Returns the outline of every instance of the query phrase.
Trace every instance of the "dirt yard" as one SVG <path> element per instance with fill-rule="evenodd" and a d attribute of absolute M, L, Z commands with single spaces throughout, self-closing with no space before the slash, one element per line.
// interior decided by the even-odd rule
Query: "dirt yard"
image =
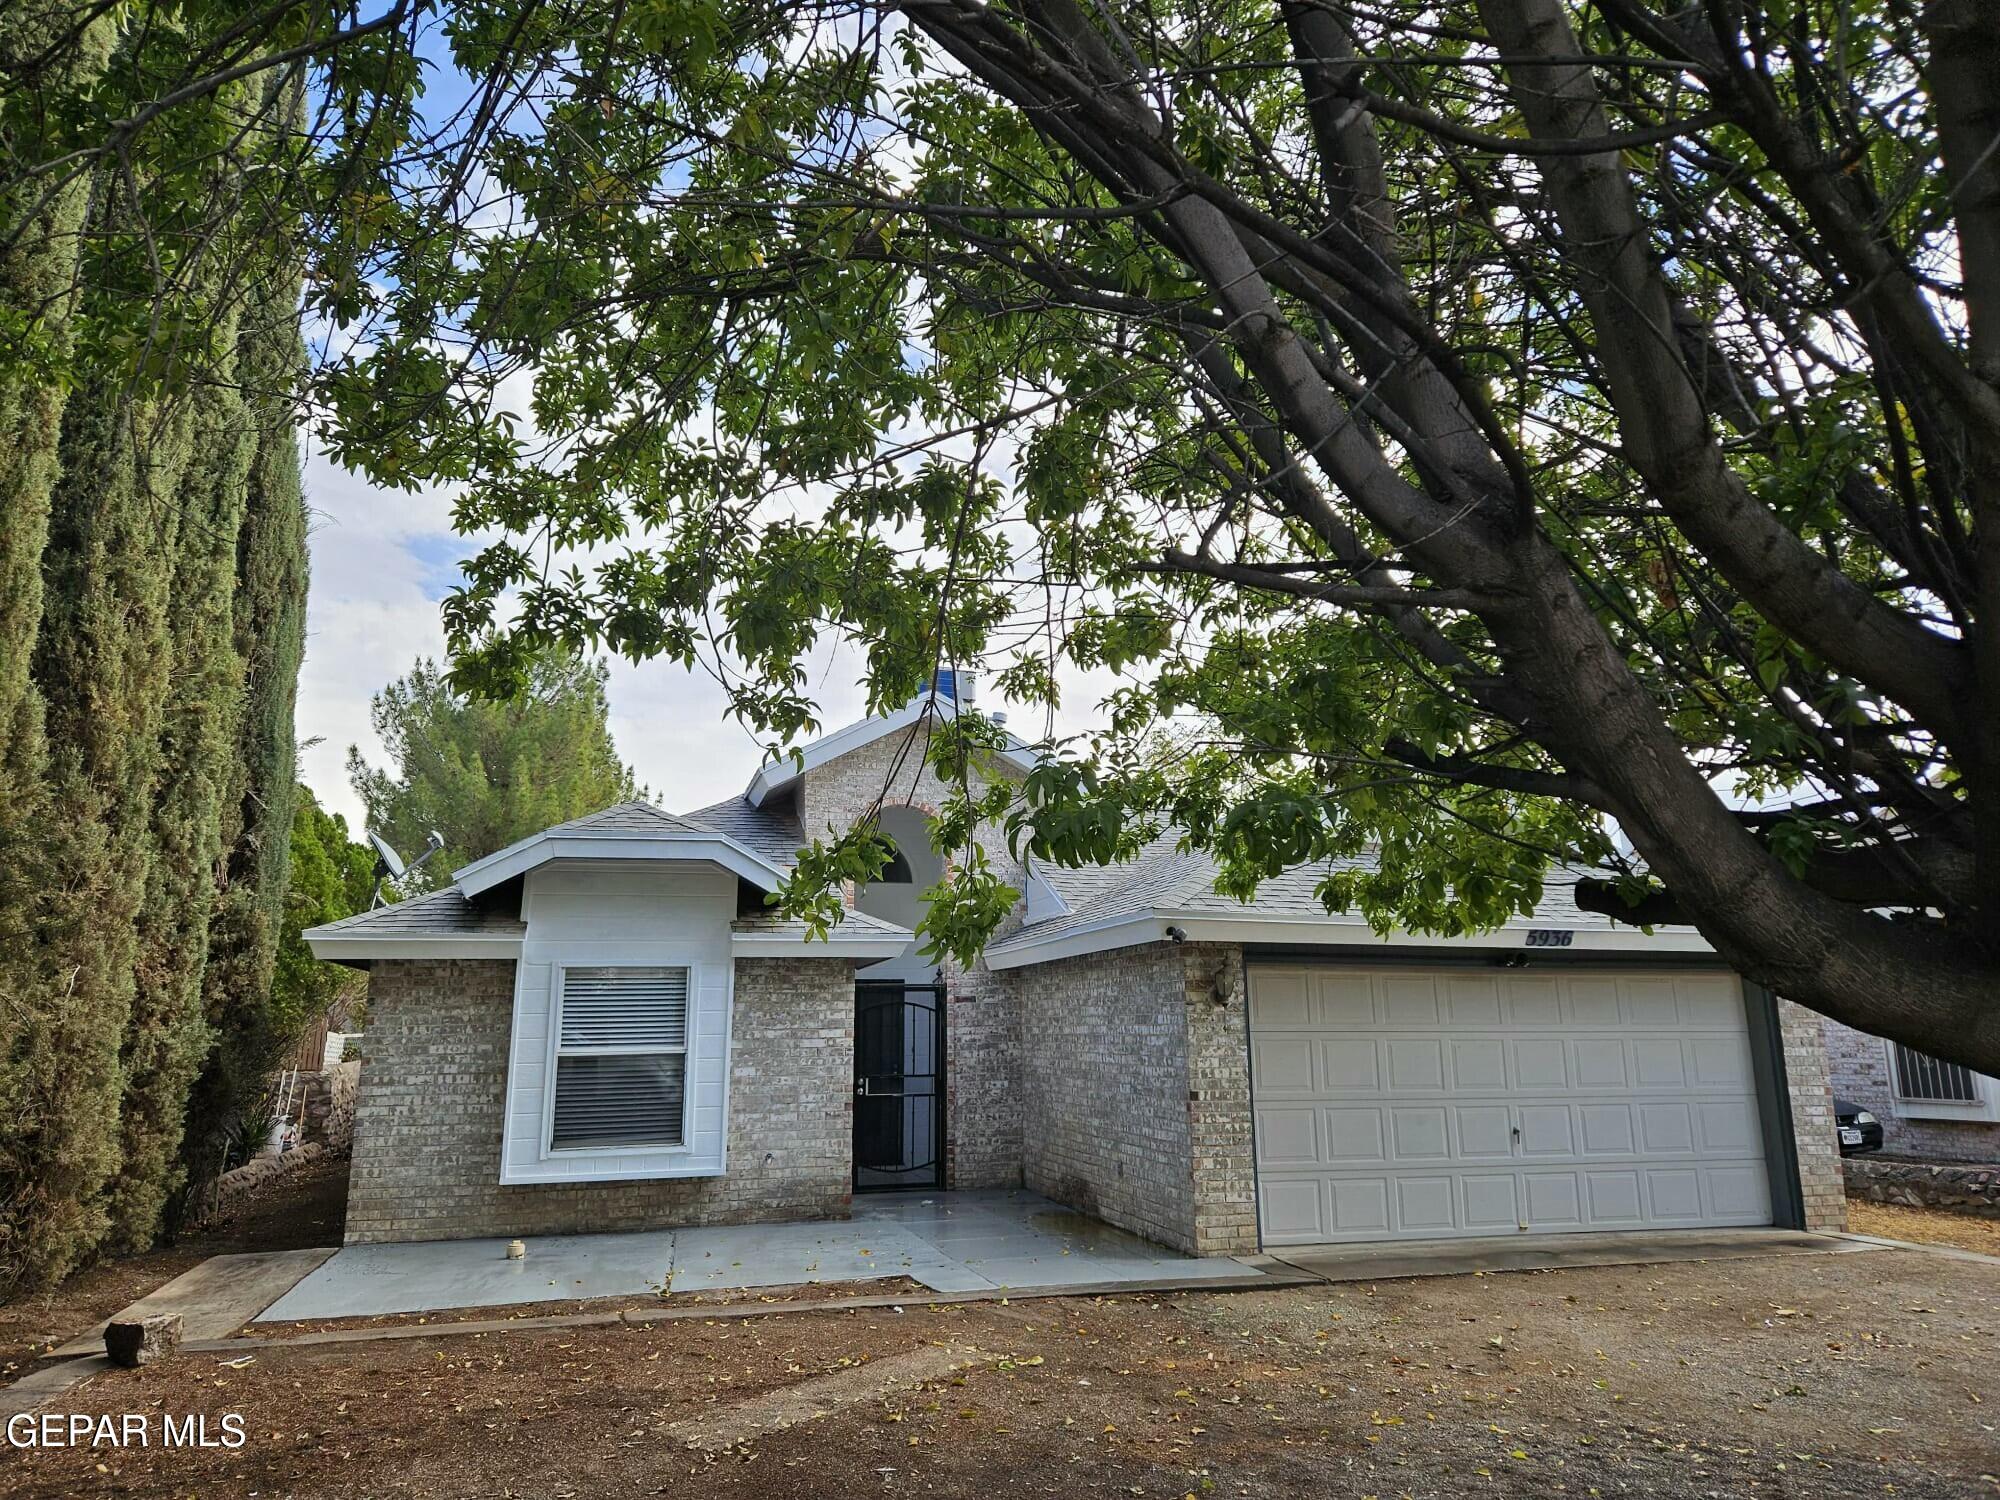
<path fill-rule="evenodd" d="M 136 1256 L 108 1260 L 76 1274 L 48 1292 L 0 1304 L 0 1384 L 6 1384 L 42 1354 L 215 1254 L 339 1245 L 343 1228 L 349 1159 L 339 1158 L 321 1162 L 260 1193 L 234 1217 L 182 1238 L 178 1243 Z"/>
<path fill-rule="evenodd" d="M 1928 1208 L 1881 1204 L 1851 1198 L 1848 1202 L 1849 1228 L 1851 1232 L 1917 1243 L 1944 1245 L 2000 1257 L 2000 1221 Z"/>
<path fill-rule="evenodd" d="M 234 1412 L 249 1434 L 240 1450 L 78 1449 L 0 1455 L 0 1492 L 12 1496 L 841 1495 L 1259 1497 L 1785 1496 L 1963 1500 L 2000 1491 L 2000 1268 L 1912 1252 L 1883 1252 L 1466 1277 L 1252 1293 L 905 1308 L 264 1349 L 238 1368 L 207 1354 L 100 1377 L 55 1403 L 62 1413 L 207 1415 L 211 1434 Z"/>

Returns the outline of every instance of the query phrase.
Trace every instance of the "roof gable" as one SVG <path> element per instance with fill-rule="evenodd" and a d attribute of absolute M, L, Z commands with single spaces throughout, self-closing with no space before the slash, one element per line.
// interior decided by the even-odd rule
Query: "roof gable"
<path fill-rule="evenodd" d="M 550 828 L 473 862 L 453 873 L 458 890 L 469 898 L 555 859 L 703 862 L 717 865 L 762 889 L 774 890 L 786 874 L 790 861 L 779 862 L 725 829 L 666 812 L 643 801 L 629 801 Z"/>
<path fill-rule="evenodd" d="M 942 696 L 920 696 L 893 713 L 857 721 L 797 748 L 792 754 L 761 766 L 746 789 L 743 800 L 753 807 L 758 807 L 812 770 L 888 736 L 909 728 L 931 713 L 943 718 L 955 718 L 963 710 L 953 701 Z M 995 757 L 1026 775 L 1039 761 L 1026 743 L 1009 734 Z"/>

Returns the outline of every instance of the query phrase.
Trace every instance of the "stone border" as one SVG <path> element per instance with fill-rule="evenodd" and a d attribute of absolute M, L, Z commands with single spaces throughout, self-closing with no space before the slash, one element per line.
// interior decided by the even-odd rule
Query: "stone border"
<path fill-rule="evenodd" d="M 314 1140 L 277 1156 L 257 1157 L 220 1176 L 203 1196 L 211 1206 L 202 1216 L 201 1222 L 220 1220 L 239 1209 L 258 1193 L 273 1184 L 293 1176 L 321 1160 L 341 1154 Z"/>
<path fill-rule="evenodd" d="M 1966 1165 L 1950 1163 L 1889 1160 L 1858 1156 L 1843 1159 L 1846 1195 L 1851 1198 L 1898 1206 L 1923 1207 L 2000 1221 L 2000 1165 Z"/>

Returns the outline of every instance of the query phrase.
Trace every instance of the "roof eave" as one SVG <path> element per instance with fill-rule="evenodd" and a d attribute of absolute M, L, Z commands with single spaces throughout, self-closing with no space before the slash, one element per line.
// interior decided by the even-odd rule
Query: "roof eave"
<path fill-rule="evenodd" d="M 350 963 L 390 959 L 518 959 L 524 942 L 520 936 L 485 934 L 466 935 L 366 933 L 324 933 L 324 929 L 312 929 L 303 934 L 315 957 L 324 961 Z"/>
<path fill-rule="evenodd" d="M 1399 930 L 1383 936 L 1358 919 L 1311 915 L 1227 914 L 1187 909 L 1153 908 L 1054 934 L 1038 941 L 1032 926 L 986 952 L 988 966 L 999 971 L 1163 940 L 1169 925 L 1181 930 L 1185 941 L 1297 947 L 1486 949 L 1528 946 L 1528 934 L 1539 930 L 1568 932 L 1570 940 L 1555 951 L 1610 954 L 1713 955 L 1713 947 L 1696 932 L 1680 929 L 1648 933 L 1636 928 L 1613 925 L 1566 929 L 1550 922 L 1512 922 L 1484 933 L 1452 938 Z"/>

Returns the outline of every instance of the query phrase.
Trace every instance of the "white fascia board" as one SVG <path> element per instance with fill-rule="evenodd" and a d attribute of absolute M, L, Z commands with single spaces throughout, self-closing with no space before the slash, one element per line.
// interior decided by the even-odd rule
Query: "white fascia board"
<path fill-rule="evenodd" d="M 783 872 L 733 839 L 716 833 L 669 833 L 637 835 L 579 835 L 546 833 L 485 858 L 456 872 L 459 891 L 469 898 L 554 860 L 696 862 L 713 863 L 765 890 L 773 890 L 784 880 Z"/>
<path fill-rule="evenodd" d="M 506 936 L 373 933 L 354 933 L 317 936 L 310 930 L 303 934 L 316 958 L 329 961 L 400 959 L 519 959 L 523 939 Z"/>
<path fill-rule="evenodd" d="M 1380 936 L 1363 921 L 1311 915 L 1229 914 L 1163 909 L 1124 914 L 1037 940 L 1033 927 L 986 951 L 988 967 L 1002 970 L 1164 940 L 1168 926 L 1180 927 L 1187 941 L 1259 945 L 1465 949 L 1521 948 L 1523 952 L 1592 952 L 1626 954 L 1709 955 L 1714 949 L 1693 931 L 1646 932 L 1628 927 L 1561 928 L 1558 923 L 1514 922 L 1482 934 L 1449 938 L 1400 930 Z M 1528 949 L 1528 933 L 1552 930 L 1570 932 L 1570 941 L 1558 947 Z"/>
<path fill-rule="evenodd" d="M 813 769 L 883 737 L 910 727 L 932 708 L 943 717 L 956 717 L 961 710 L 946 698 L 919 698 L 889 714 L 857 721 L 805 745 L 796 754 L 768 763 L 757 770 L 744 795 L 751 806 L 760 808 L 768 797 Z M 1035 768 L 1037 758 L 1025 743 L 1009 733 L 997 756 L 1025 774 Z"/>
<path fill-rule="evenodd" d="M 897 957 L 907 948 L 914 935 L 856 934 L 842 934 L 837 927 L 822 940 L 789 933 L 731 933 L 731 956 L 745 958 L 853 959 L 875 961 Z"/>
<path fill-rule="evenodd" d="M 991 970 L 1007 970 L 1072 957 L 1165 941 L 1165 929 L 1171 919 L 1157 912 L 1138 912 L 1118 915 L 1038 939 L 1031 928 L 985 951 L 985 961 Z"/>

